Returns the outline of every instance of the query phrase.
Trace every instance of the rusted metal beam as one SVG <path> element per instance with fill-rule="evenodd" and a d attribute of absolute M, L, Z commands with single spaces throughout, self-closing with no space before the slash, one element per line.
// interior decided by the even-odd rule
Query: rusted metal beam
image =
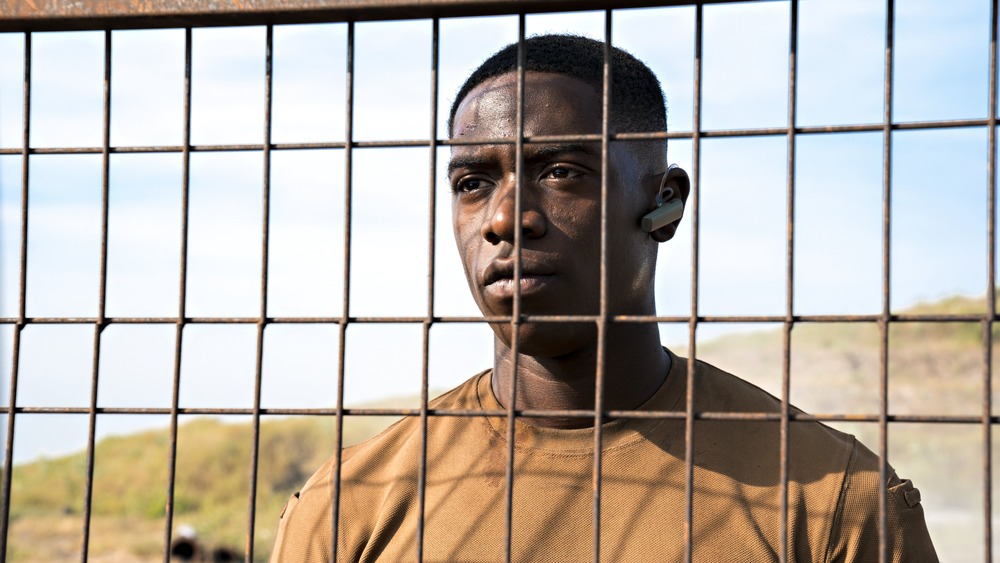
<path fill-rule="evenodd" d="M 0 31 L 34 31 L 187 27 L 310 23 L 334 21 L 357 21 L 493 15 L 521 12 L 549 12 L 606 9 L 609 3 L 598 0 L 287 0 L 0 0 Z M 618 0 L 613 7 L 620 8 L 683 5 L 692 4 L 691 0 Z M 725 3 L 737 0 L 705 0 L 704 3 Z"/>

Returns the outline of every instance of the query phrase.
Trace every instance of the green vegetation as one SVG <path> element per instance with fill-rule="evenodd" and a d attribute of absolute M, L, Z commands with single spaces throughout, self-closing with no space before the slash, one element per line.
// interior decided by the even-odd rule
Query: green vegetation
<path fill-rule="evenodd" d="M 96 446 L 90 550 L 90 561 L 126 562 L 161 561 L 165 522 L 170 436 L 166 429 L 103 439 Z M 932 535 L 944 560 L 963 561 L 963 552 L 980 553 L 982 536 L 981 498 L 983 429 L 980 425 L 899 423 L 890 425 L 889 458 L 903 477 L 912 478 L 922 492 Z M 194 526 L 204 544 L 244 550 L 248 515 L 252 430 L 245 417 L 237 424 L 209 418 L 194 418 L 179 426 L 173 524 Z M 980 322 L 900 323 L 890 326 L 888 410 L 895 414 L 981 416 L 983 400 L 983 334 Z M 791 402 L 810 413 L 878 414 L 880 379 L 880 333 L 876 323 L 803 323 L 794 327 L 791 339 Z M 13 475 L 9 561 L 79 560 L 85 475 L 84 452 L 56 459 L 43 459 L 16 466 Z M 333 453 L 334 421 L 333 417 L 288 417 L 261 422 L 255 528 L 255 560 L 265 561 L 273 541 L 278 514 L 286 499 Z M 730 334 L 698 345 L 699 358 L 733 372 L 780 397 L 783 366 L 781 329 Z M 914 307 L 904 313 L 937 314 L 982 314 L 985 300 L 957 297 Z M 344 443 L 354 443 L 378 432 L 392 421 L 384 417 L 346 417 Z M 878 426 L 871 423 L 843 423 L 834 425 L 857 436 L 873 450 L 879 449 Z M 994 440 L 993 452 L 1000 451 L 1000 441 Z"/>
<path fill-rule="evenodd" d="M 90 559 L 100 561 L 162 561 L 167 492 L 170 436 L 167 428 L 130 435 L 104 438 L 96 445 L 95 454 Z M 174 525 L 191 525 L 208 547 L 227 546 L 243 552 L 249 509 L 251 426 L 245 423 L 231 424 L 210 418 L 195 418 L 178 427 L 174 514 Z M 12 478 L 9 561 L 41 561 L 78 560 L 79 556 L 86 468 L 85 452 L 55 459 L 44 459 L 16 466 Z M 335 421 L 334 417 L 297 417 L 262 421 L 260 428 L 259 462 L 255 526 L 255 560 L 265 561 L 270 550 L 281 506 L 333 452 Z M 389 417 L 347 417 L 344 429 L 344 442 L 350 445 L 373 435 L 392 422 Z"/>

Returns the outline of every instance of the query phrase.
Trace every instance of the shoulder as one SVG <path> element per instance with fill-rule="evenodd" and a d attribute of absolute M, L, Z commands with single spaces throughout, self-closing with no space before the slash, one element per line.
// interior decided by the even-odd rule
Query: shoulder
<path fill-rule="evenodd" d="M 782 424 L 779 416 L 782 411 L 781 400 L 752 384 L 707 363 L 697 362 L 695 396 L 698 411 L 706 413 L 735 413 L 747 415 L 748 419 L 700 419 L 695 426 L 695 439 L 705 445 L 697 449 L 706 466 L 739 482 L 756 484 L 779 490 L 783 441 Z M 854 437 L 816 421 L 794 420 L 788 422 L 787 447 L 788 477 L 802 496 L 802 500 L 816 513 L 833 514 L 858 443 Z M 790 407 L 791 414 L 801 414 L 799 409 Z"/>
<path fill-rule="evenodd" d="M 392 481 L 400 466 L 413 467 L 420 450 L 420 417 L 409 416 L 401 419 L 374 437 L 344 449 L 327 460 L 308 480 L 299 492 L 291 497 L 282 512 L 272 562 L 312 560 L 328 560 L 332 550 L 332 530 L 331 519 L 333 494 L 338 491 L 342 526 L 344 517 L 371 512 L 363 506 L 354 506 L 371 500 L 371 495 L 358 495 L 359 491 L 364 491 Z M 457 387 L 430 402 L 428 406 L 433 409 L 476 409 L 478 404 L 476 392 L 477 384 L 489 371 L 476 375 Z M 353 487 L 336 487 L 338 460 L 340 468 L 340 483 L 352 482 Z"/>
<path fill-rule="evenodd" d="M 880 499 L 880 458 L 862 444 L 857 443 L 848 466 L 833 523 L 829 545 L 828 561 L 879 560 Z M 926 527 L 920 493 L 910 480 L 899 478 L 891 466 L 886 465 L 885 508 L 889 562 L 936 562 L 938 559 Z"/>
<path fill-rule="evenodd" d="M 753 413 L 763 415 L 779 415 L 782 411 L 782 401 L 761 388 L 736 376 L 700 360 L 696 365 L 695 379 L 696 383 L 695 392 L 698 410 L 702 412 L 735 413 Z M 844 473 L 856 444 L 854 436 L 839 431 L 816 421 L 793 420 L 789 426 L 792 465 L 798 460 L 810 466 L 821 464 L 824 471 Z M 776 448 L 780 447 L 780 418 L 772 416 L 764 421 L 742 421 L 737 424 L 725 424 L 727 431 L 739 433 L 747 448 L 762 448 L 761 452 L 775 453 L 774 459 L 778 459 Z M 789 412 L 794 415 L 804 413 L 792 404 Z"/>
<path fill-rule="evenodd" d="M 891 466 L 886 465 L 887 477 L 884 487 L 880 478 L 880 458 L 852 436 L 818 422 L 792 420 L 789 424 L 789 481 L 799 488 L 805 502 L 825 515 L 823 529 L 830 530 L 825 561 L 879 561 L 880 490 L 886 491 L 886 517 L 888 525 L 889 562 L 934 562 L 938 560 L 926 527 L 919 492 L 909 480 L 900 479 Z M 700 421 L 709 439 L 715 439 L 719 447 L 712 448 L 705 454 L 733 473 L 745 473 L 745 479 L 759 478 L 760 465 L 746 460 L 779 460 L 781 442 L 780 419 L 769 422 Z M 705 362 L 698 362 L 695 373 L 697 410 L 704 412 L 781 413 L 781 400 L 752 384 Z M 802 413 L 799 409 L 790 406 L 792 414 Z"/>
<path fill-rule="evenodd" d="M 755 385 L 739 377 L 703 361 L 696 361 L 695 365 L 696 395 L 699 405 L 710 408 L 715 411 L 736 412 L 757 412 L 778 413 L 781 409 L 781 400 Z M 793 406 L 793 412 L 801 412 Z"/>
<path fill-rule="evenodd" d="M 341 461 L 348 467 L 357 464 L 374 457 L 395 456 L 407 451 L 406 445 L 420 438 L 420 419 L 414 415 L 402 418 L 374 437 L 354 445 L 344 448 Z M 455 410 L 482 410 L 476 392 L 481 380 L 489 375 L 490 371 L 486 370 L 477 374 L 458 386 L 428 402 L 428 409 Z"/>
<path fill-rule="evenodd" d="M 415 416 L 406 416 L 397 421 L 374 437 L 343 449 L 339 457 L 342 465 L 342 478 L 371 473 L 381 466 L 390 466 L 401 457 L 416 455 L 415 446 L 419 446 L 420 432 L 420 419 Z M 482 377 L 486 377 L 489 371 L 484 371 L 474 376 L 457 387 L 428 402 L 429 409 L 478 409 L 477 386 Z M 337 458 L 336 454 L 330 458 L 306 483 L 301 492 L 301 497 L 314 496 L 329 497 L 328 487 L 332 479 Z M 315 491 L 321 491 L 318 496 Z"/>

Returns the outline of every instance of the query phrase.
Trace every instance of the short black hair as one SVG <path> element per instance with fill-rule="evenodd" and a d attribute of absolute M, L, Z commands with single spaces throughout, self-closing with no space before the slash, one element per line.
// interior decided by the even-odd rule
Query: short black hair
<path fill-rule="evenodd" d="M 641 61 L 622 49 L 612 46 L 611 69 L 611 106 L 610 125 L 615 132 L 651 132 L 666 131 L 666 109 L 664 95 L 659 81 L 653 72 Z M 525 70 L 563 74 L 576 78 L 594 87 L 600 96 L 603 88 L 604 43 L 587 37 L 568 34 L 550 34 L 525 38 Z M 505 47 L 483 62 L 468 78 L 458 92 L 451 107 L 448 123 L 449 134 L 453 132 L 454 121 L 459 105 L 472 89 L 489 79 L 517 70 L 518 46 L 516 42 Z"/>

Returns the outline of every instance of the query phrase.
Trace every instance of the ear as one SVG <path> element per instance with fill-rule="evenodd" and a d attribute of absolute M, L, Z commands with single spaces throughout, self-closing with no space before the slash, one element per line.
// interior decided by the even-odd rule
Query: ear
<path fill-rule="evenodd" d="M 650 211 L 654 210 L 661 204 L 666 205 L 671 199 L 679 199 L 685 205 L 690 192 L 690 181 L 686 172 L 676 165 L 671 165 L 661 179 L 660 189 L 655 198 L 651 203 Z M 664 242 L 672 239 L 681 220 L 677 219 L 665 225 L 650 232 L 650 236 L 657 242 Z"/>

